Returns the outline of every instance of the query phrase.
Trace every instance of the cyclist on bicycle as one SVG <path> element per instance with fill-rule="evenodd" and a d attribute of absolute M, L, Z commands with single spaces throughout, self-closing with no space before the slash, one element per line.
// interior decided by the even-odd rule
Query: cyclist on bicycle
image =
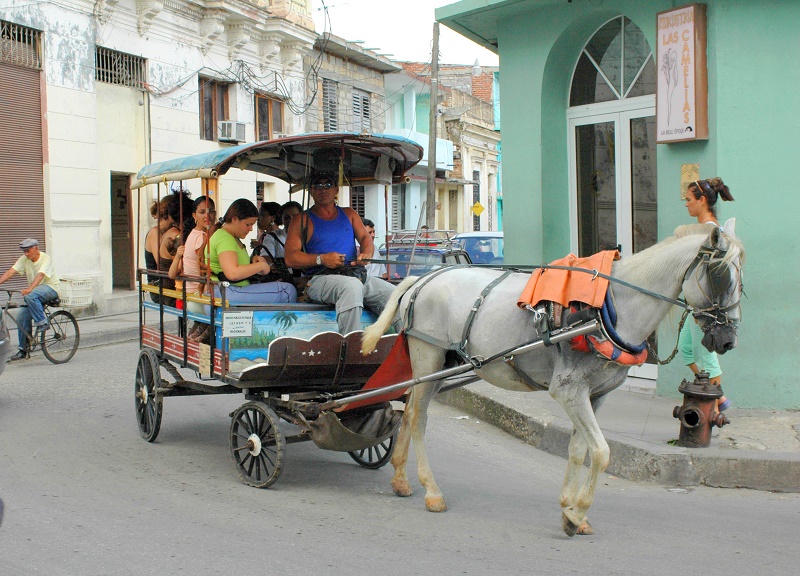
<path fill-rule="evenodd" d="M 59 295 L 60 282 L 51 258 L 45 253 L 39 250 L 38 240 L 31 238 L 27 238 L 18 244 L 23 254 L 12 267 L 0 276 L 0 284 L 4 283 L 15 274 L 26 275 L 29 286 L 21 291 L 25 302 L 17 317 L 18 331 L 18 352 L 8 360 L 12 361 L 29 358 L 29 340 L 28 335 L 32 334 L 31 323 L 36 328 L 36 338 L 49 327 L 44 311 L 44 305 L 57 300 Z"/>

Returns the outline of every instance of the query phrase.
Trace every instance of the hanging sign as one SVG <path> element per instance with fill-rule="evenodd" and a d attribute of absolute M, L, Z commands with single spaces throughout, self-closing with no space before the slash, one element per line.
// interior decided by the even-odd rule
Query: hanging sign
<path fill-rule="evenodd" d="M 708 139 L 708 86 L 706 52 L 706 4 L 692 4 L 687 6 L 657 13 L 657 84 L 656 97 L 657 119 L 657 143 L 665 143 Z"/>

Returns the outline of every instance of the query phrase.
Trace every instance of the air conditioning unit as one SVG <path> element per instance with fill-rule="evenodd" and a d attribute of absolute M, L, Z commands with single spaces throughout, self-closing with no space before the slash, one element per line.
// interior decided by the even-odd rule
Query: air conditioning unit
<path fill-rule="evenodd" d="M 223 142 L 245 142 L 246 139 L 245 134 L 246 124 L 242 122 L 228 121 L 218 121 L 218 141 Z"/>
<path fill-rule="evenodd" d="M 291 134 L 288 134 L 273 132 L 272 137 L 273 139 L 277 139 L 284 138 L 291 136 Z"/>

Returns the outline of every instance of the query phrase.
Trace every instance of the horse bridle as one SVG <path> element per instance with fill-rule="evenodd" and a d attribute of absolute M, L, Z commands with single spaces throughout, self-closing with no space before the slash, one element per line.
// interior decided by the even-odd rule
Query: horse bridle
<path fill-rule="evenodd" d="M 741 294 L 734 302 L 727 306 L 722 307 L 722 298 L 730 289 L 734 281 L 733 272 L 729 270 L 729 266 L 724 262 L 727 251 L 720 250 L 703 246 L 687 270 L 684 276 L 684 282 L 694 273 L 697 267 L 703 265 L 709 282 L 710 295 L 705 292 L 697 279 L 698 288 L 711 305 L 704 308 L 692 308 L 692 313 L 695 318 L 704 317 L 710 318 L 711 322 L 702 327 L 703 332 L 708 331 L 712 326 L 717 325 L 731 326 L 733 323 L 728 316 L 728 312 L 740 307 Z M 741 274 L 740 268 L 736 267 L 737 275 Z"/>

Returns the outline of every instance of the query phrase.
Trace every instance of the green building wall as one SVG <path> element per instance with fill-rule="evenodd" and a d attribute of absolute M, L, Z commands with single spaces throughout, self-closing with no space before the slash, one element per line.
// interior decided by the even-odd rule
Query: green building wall
<path fill-rule="evenodd" d="M 721 176 L 730 187 L 735 203 L 720 203 L 720 220 L 737 217 L 737 234 L 746 245 L 745 290 L 738 348 L 721 358 L 724 391 L 738 407 L 800 409 L 800 337 L 797 330 L 800 317 L 800 246 L 797 221 L 800 216 L 800 146 L 797 139 L 800 132 L 800 75 L 798 33 L 800 29 L 800 2 L 793 0 L 709 0 L 708 11 L 709 140 L 657 145 L 658 201 L 658 238 L 669 237 L 677 226 L 691 221 L 680 198 L 680 173 L 682 164 L 699 164 L 701 177 Z M 643 30 L 652 50 L 656 50 L 656 13 L 686 3 L 642 0 L 606 0 L 602 3 L 580 2 L 554 4 L 530 0 L 530 9 L 497 21 L 502 93 L 504 222 L 507 263 L 532 264 L 559 258 L 570 251 L 566 109 L 573 69 L 584 44 L 607 20 L 624 14 Z M 677 397 L 678 383 L 691 375 L 678 359 L 659 370 L 657 393 Z M 659 333 L 659 353 L 666 357 L 675 345 L 678 314 L 664 322 Z"/>

